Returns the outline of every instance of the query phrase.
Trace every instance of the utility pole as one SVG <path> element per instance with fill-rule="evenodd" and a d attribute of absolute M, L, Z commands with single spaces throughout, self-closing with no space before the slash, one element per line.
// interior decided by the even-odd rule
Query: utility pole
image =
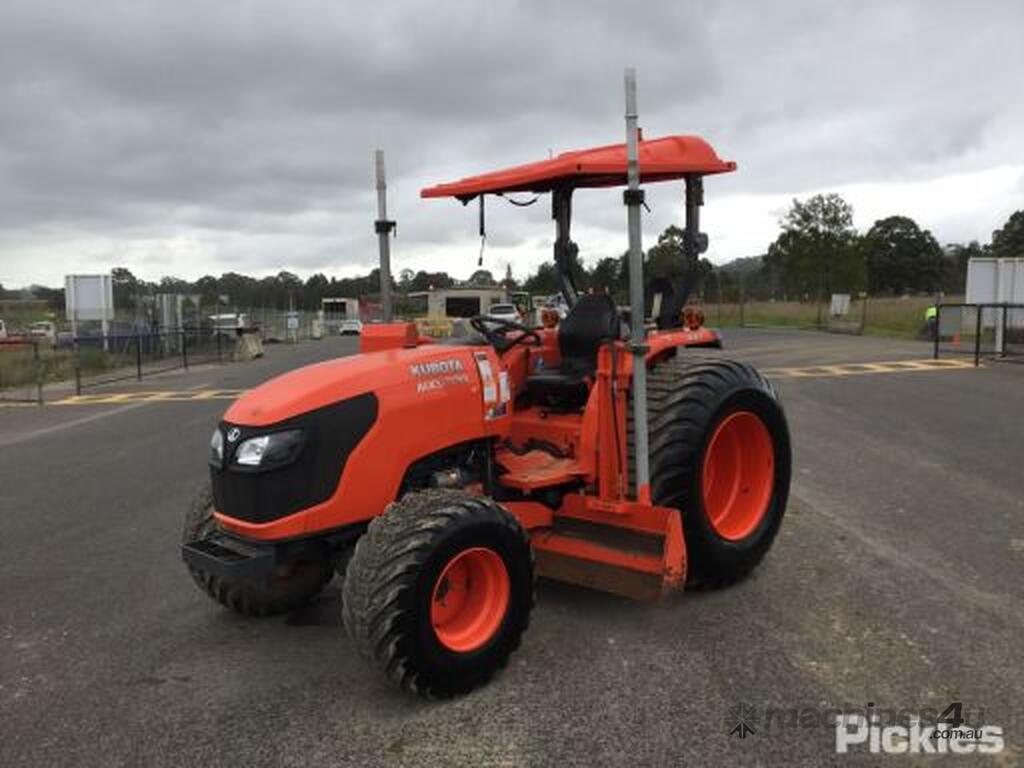
<path fill-rule="evenodd" d="M 383 321 L 387 323 L 391 322 L 393 318 L 393 310 L 391 290 L 390 249 L 390 234 L 396 227 L 396 222 L 387 218 L 386 201 L 386 183 L 384 154 L 383 150 L 378 149 L 375 153 L 377 199 L 378 205 L 378 217 L 375 223 L 375 230 L 378 236 L 380 260 L 380 287 Z"/>
<path fill-rule="evenodd" d="M 634 498 L 640 501 L 649 501 L 649 474 L 649 462 L 646 378 L 646 342 L 644 307 L 642 238 L 640 208 L 644 201 L 644 192 L 640 188 L 636 78 L 635 68 L 630 67 L 625 70 L 627 177 L 629 186 L 624 192 L 624 202 L 627 207 L 627 216 L 629 251 L 630 323 L 631 329 L 630 350 L 633 356 L 633 404 L 634 408 L 636 485 Z"/>

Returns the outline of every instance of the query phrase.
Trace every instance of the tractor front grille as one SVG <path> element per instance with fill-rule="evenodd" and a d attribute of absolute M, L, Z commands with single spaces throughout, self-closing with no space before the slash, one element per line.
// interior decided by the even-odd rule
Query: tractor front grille
<path fill-rule="evenodd" d="M 222 423 L 221 430 L 236 428 L 241 432 L 226 452 L 224 467 L 210 467 L 215 509 L 222 514 L 235 519 L 255 523 L 270 522 L 323 502 L 334 494 L 349 455 L 365 436 L 377 420 L 378 402 L 374 393 L 366 393 L 271 425 L 257 426 Z M 233 452 L 236 446 L 252 436 L 301 427 L 305 433 L 305 443 L 299 457 L 292 463 L 281 468 L 258 471 L 233 464 Z"/>

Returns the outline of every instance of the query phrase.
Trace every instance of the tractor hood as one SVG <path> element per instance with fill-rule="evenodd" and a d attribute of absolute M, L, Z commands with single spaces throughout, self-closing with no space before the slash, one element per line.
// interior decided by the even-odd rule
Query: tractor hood
<path fill-rule="evenodd" d="M 366 393 L 407 386 L 415 390 L 416 384 L 425 374 L 462 371 L 469 373 L 473 367 L 471 346 L 430 345 L 359 354 L 307 366 L 276 377 L 243 394 L 226 412 L 224 420 L 235 425 L 265 426 Z"/>

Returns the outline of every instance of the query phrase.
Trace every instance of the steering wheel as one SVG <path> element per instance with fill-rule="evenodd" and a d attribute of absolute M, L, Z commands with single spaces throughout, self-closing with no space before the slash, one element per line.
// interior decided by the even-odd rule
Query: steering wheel
<path fill-rule="evenodd" d="M 471 318 L 469 322 L 472 328 L 484 336 L 486 340 L 500 352 L 505 352 L 517 344 L 526 342 L 530 338 L 538 345 L 542 346 L 543 342 L 537 330 L 518 322 L 509 320 L 480 315 Z M 523 334 L 510 341 L 506 335 L 513 331 L 519 331 Z"/>

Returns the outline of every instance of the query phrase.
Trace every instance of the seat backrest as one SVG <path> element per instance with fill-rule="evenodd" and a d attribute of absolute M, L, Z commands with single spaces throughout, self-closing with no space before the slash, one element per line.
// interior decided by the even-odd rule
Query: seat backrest
<path fill-rule="evenodd" d="M 563 367 L 589 372 L 596 368 L 597 354 L 600 345 L 606 341 L 619 338 L 621 333 L 621 324 L 616 305 L 608 294 L 582 295 L 565 318 L 558 325 L 558 341 Z"/>

